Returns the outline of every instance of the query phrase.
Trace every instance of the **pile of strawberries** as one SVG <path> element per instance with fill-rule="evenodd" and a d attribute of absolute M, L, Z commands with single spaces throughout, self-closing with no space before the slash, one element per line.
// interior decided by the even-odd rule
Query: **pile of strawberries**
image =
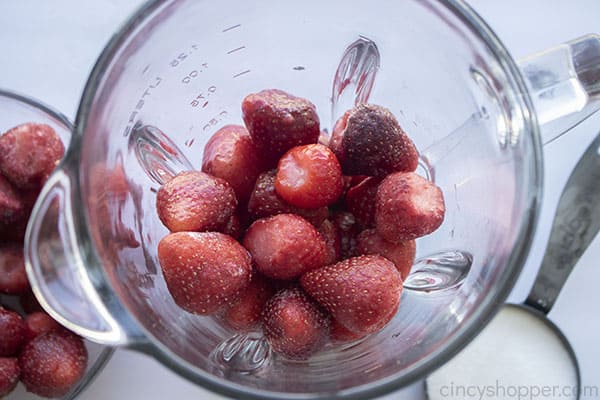
<path fill-rule="evenodd" d="M 417 149 L 389 110 L 377 105 L 364 104 L 346 112 L 336 124 L 330 140 L 321 131 L 315 106 L 309 101 L 272 88 L 247 96 L 242 103 L 244 126 L 228 125 L 217 131 L 205 146 L 201 171 L 182 172 L 161 187 L 157 195 L 157 215 L 171 233 L 159 242 L 158 256 L 167 286 L 176 304 L 190 313 L 214 316 L 231 328 L 240 331 L 261 328 L 274 351 L 287 358 L 304 360 L 321 349 L 329 341 L 333 343 L 352 341 L 381 330 L 393 317 L 398 309 L 403 282 L 415 259 L 415 238 L 431 233 L 441 225 L 445 211 L 442 192 L 437 186 L 415 173 L 418 163 Z"/>
<path fill-rule="evenodd" d="M 31 292 L 25 269 L 23 254 L 23 241 L 26 227 L 33 206 L 42 186 L 64 154 L 64 146 L 57 134 L 49 125 L 28 123 L 10 129 L 0 136 L 0 370 L 0 399 L 11 392 L 20 380 L 30 392 L 46 397 L 62 397 L 75 385 L 84 374 L 87 364 L 87 351 L 81 338 L 66 330 L 42 310 Z M 16 299 L 20 299 L 20 308 L 23 312 L 19 313 L 8 308 L 6 303 L 17 304 Z"/>

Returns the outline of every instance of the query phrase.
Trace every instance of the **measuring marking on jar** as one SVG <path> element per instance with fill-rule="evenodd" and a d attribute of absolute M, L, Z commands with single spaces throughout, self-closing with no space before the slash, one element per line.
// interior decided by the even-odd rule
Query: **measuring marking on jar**
<path fill-rule="evenodd" d="M 238 51 L 242 50 L 246 48 L 245 46 L 240 46 L 240 47 L 233 49 L 227 52 L 227 54 L 232 54 Z"/>
<path fill-rule="evenodd" d="M 241 27 L 241 24 L 238 24 L 227 28 L 221 31 L 224 33 L 240 27 Z"/>
<path fill-rule="evenodd" d="M 141 111 L 143 109 L 148 97 L 152 94 L 155 89 L 160 85 L 164 78 L 157 76 L 153 83 L 149 84 L 137 102 L 134 109 L 131 113 L 129 117 L 127 125 L 123 132 L 123 137 L 128 137 L 136 121 L 136 117 Z"/>
<path fill-rule="evenodd" d="M 252 71 L 248 69 L 248 70 L 243 71 L 237 74 L 233 75 L 233 78 L 237 78 L 238 77 L 246 74 L 251 72 Z"/>

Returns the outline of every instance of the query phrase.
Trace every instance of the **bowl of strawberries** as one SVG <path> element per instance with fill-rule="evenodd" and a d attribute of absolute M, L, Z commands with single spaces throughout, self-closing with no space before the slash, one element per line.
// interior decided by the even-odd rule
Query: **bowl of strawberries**
<path fill-rule="evenodd" d="M 2 111 L 0 118 L 0 171 L 0 397 L 25 399 L 52 398 L 73 399 L 87 386 L 110 358 L 112 349 L 85 340 L 54 319 L 36 299 L 26 273 L 24 242 L 27 225 L 36 201 L 46 180 L 60 162 L 71 137 L 73 127 L 66 117 L 35 100 L 10 92 L 0 90 L 0 107 Z"/>
<path fill-rule="evenodd" d="M 406 1 L 367 7 L 356 1 L 305 2 L 294 14 L 283 1 L 252 3 L 227 0 L 207 7 L 206 2 L 156 0 L 145 4 L 116 34 L 98 60 L 85 89 L 67 155 L 46 180 L 27 229 L 25 258 L 32 288 L 52 317 L 89 341 L 141 351 L 205 388 L 237 398 L 372 398 L 421 379 L 459 351 L 486 325 L 511 290 L 528 252 L 539 209 L 542 170 L 539 128 L 525 82 L 513 60 L 481 19 L 461 1 Z"/>

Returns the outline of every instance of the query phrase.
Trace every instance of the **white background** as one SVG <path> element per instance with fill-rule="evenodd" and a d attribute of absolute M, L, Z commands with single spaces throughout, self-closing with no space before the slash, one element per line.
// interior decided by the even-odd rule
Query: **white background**
<path fill-rule="evenodd" d="M 20 92 L 44 101 L 73 119 L 84 84 L 95 59 L 111 35 L 141 0 L 105 0 L 91 1 L 69 0 L 0 0 L 0 87 Z M 600 33 L 600 0 L 471 0 L 471 4 L 488 22 L 515 57 L 518 58 L 590 32 Z M 597 287 L 600 282 L 600 239 L 596 238 L 572 274 L 550 316 L 563 330 L 572 343 L 579 359 L 585 385 L 600 385 L 600 320 L 599 316 L 600 292 Z M 150 358 L 129 351 L 119 350 L 103 373 L 80 398 L 86 400 L 142 398 L 146 400 L 170 398 L 176 399 L 209 398 L 209 394 L 175 375 Z M 544 250 L 559 193 L 578 157 L 600 130 L 600 115 L 596 115 L 568 135 L 545 147 L 546 185 L 541 221 L 530 258 L 522 275 L 510 298 L 513 302 L 522 302 L 531 285 Z M 411 389 L 385 396 L 390 399 L 416 399 L 420 386 Z"/>

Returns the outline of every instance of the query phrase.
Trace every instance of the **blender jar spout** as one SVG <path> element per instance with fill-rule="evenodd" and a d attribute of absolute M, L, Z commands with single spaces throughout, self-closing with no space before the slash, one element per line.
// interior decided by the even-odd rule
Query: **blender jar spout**
<path fill-rule="evenodd" d="M 76 217 L 74 213 L 74 201 L 73 187 L 75 176 L 64 164 L 48 180 L 37 201 L 26 234 L 26 268 L 32 289 L 41 306 L 55 319 L 70 330 L 92 341 L 107 345 L 126 345 L 141 341 L 143 337 L 127 317 L 123 310 L 119 310 L 104 299 L 110 295 L 97 285 L 96 280 L 86 267 L 91 263 L 90 250 L 82 245 L 76 226 Z"/>

